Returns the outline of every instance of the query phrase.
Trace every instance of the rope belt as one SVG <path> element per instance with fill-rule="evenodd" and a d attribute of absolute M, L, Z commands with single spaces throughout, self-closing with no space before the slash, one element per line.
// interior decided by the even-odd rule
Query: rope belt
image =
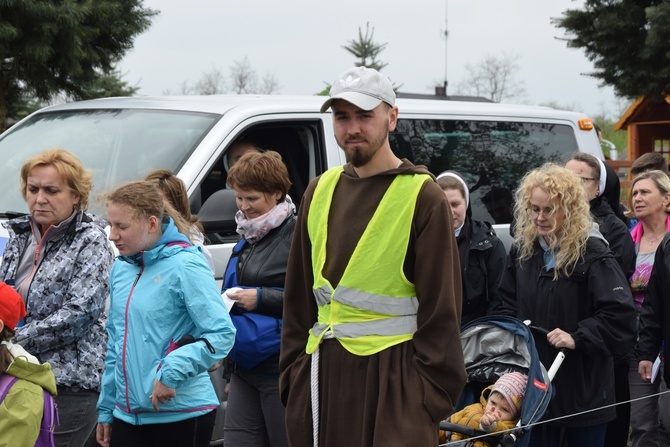
<path fill-rule="evenodd" d="M 312 354 L 310 372 L 311 381 L 310 385 L 311 395 L 312 416 L 313 428 L 313 446 L 318 447 L 319 443 L 320 413 L 319 373 L 320 369 L 320 345 Z M 332 331 L 328 330 L 324 335 L 323 339 L 333 339 L 334 337 Z"/>

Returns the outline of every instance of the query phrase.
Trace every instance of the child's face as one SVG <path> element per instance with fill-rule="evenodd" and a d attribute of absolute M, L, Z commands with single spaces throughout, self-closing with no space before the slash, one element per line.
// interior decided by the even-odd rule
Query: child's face
<path fill-rule="evenodd" d="M 491 393 L 488 399 L 485 409 L 485 413 L 493 417 L 492 420 L 503 421 L 507 421 L 515 419 L 514 414 L 514 410 L 510 409 L 509 405 L 502 395 L 496 391 Z"/>

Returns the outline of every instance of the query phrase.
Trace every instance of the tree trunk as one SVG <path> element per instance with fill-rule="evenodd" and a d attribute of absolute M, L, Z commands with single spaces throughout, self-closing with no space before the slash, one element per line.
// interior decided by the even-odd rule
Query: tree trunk
<path fill-rule="evenodd" d="M 5 92 L 3 86 L 4 85 L 2 72 L 0 70 L 0 133 L 4 132 L 7 128 L 7 106 L 5 96 Z"/>

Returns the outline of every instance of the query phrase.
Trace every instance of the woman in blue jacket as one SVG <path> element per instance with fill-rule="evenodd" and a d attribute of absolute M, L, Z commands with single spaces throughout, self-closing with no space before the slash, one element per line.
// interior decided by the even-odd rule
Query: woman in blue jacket
<path fill-rule="evenodd" d="M 235 332 L 211 272 L 202 254 L 188 239 L 189 226 L 171 206 L 158 198 L 162 197 L 155 185 L 145 181 L 127 183 L 110 193 L 106 199 L 110 236 L 120 254 L 112 268 L 110 283 L 111 295 L 110 314 L 107 329 L 109 336 L 101 393 L 97 408 L 98 414 L 97 441 L 103 446 L 155 446 L 172 445 L 200 447 L 209 446 L 218 400 L 206 370 L 226 355 L 233 344 Z M 187 335 L 196 340 L 189 344 L 178 343 Z"/>

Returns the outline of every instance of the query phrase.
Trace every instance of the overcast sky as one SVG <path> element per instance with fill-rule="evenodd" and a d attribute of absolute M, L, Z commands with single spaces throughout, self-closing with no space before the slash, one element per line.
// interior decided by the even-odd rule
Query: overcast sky
<path fill-rule="evenodd" d="M 558 17 L 567 9 L 581 9 L 583 1 L 553 0 L 341 0 L 333 2 L 308 0 L 189 0 L 145 0 L 145 5 L 160 12 L 146 32 L 137 37 L 134 47 L 120 64 L 125 81 L 140 87 L 139 95 L 157 95 L 178 92 L 182 83 L 194 84 L 204 72 L 217 68 L 228 74 L 232 62 L 246 57 L 258 74 L 274 73 L 282 94 L 313 94 L 321 90 L 340 73 L 354 64 L 354 57 L 341 47 L 357 36 L 359 26 L 364 29 L 367 21 L 374 29 L 375 41 L 388 44 L 379 58 L 389 65 L 383 70 L 404 92 L 431 93 L 435 84 L 444 81 L 446 56 L 446 73 L 450 86 L 455 86 L 466 77 L 465 65 L 476 64 L 488 55 L 512 54 L 519 57 L 516 79 L 524 84 L 526 95 L 520 102 L 531 104 L 555 103 L 593 115 L 609 112 L 615 120 L 626 103 L 616 99 L 610 87 L 600 88 L 596 79 L 583 75 L 593 70 L 582 49 L 569 49 L 562 40 L 563 31 L 551 24 L 551 17 Z M 448 30 L 445 52 L 445 22 Z"/>

